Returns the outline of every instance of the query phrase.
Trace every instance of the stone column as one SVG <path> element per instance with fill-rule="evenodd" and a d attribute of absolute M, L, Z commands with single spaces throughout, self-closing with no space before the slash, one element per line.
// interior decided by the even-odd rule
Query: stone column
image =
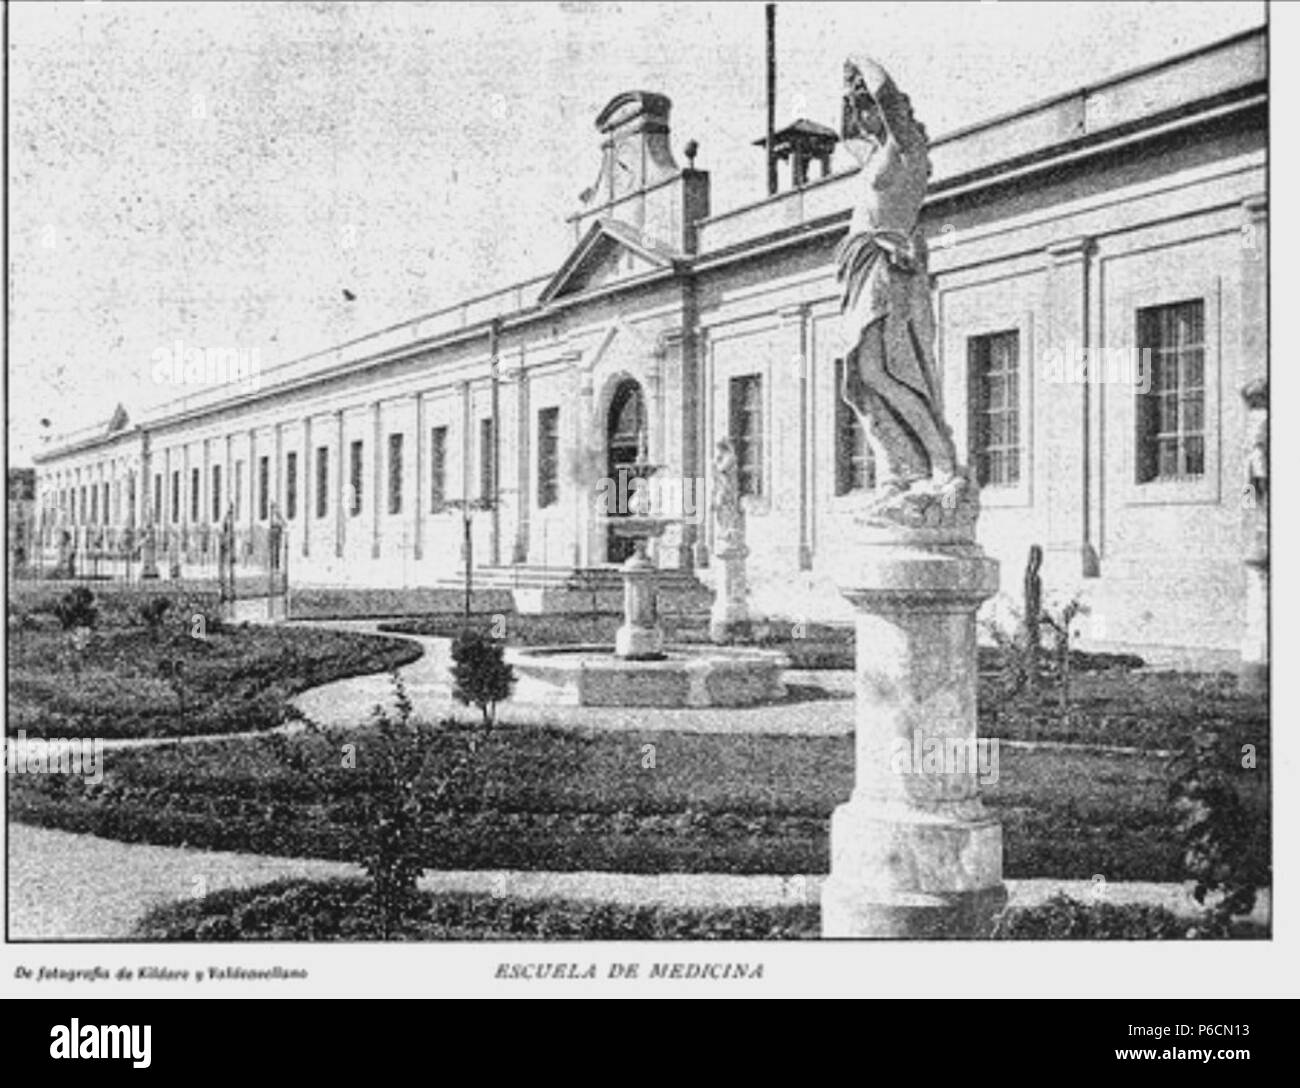
<path fill-rule="evenodd" d="M 524 564 L 528 561 L 531 513 L 535 497 L 530 487 L 532 435 L 531 403 L 528 374 L 521 356 L 516 382 L 516 494 L 517 498 L 515 535 L 512 551 L 512 564 Z"/>
<path fill-rule="evenodd" d="M 160 512 L 155 507 L 153 492 L 153 469 L 150 438 L 146 432 L 142 439 L 140 480 L 141 484 L 140 504 L 141 510 L 141 579 L 156 580 L 160 576 L 156 564 L 156 522 Z"/>
<path fill-rule="evenodd" d="M 998 589 L 998 567 L 967 537 L 934 530 L 899 530 L 865 534 L 836 574 L 840 589 L 856 609 L 856 780 L 851 800 L 835 809 L 831 825 L 831 872 L 822 894 L 822 932 L 829 937 L 941 938 L 986 936 L 1007 899 L 1002 880 L 1002 829 L 979 799 L 979 764 L 976 759 L 976 609 Z"/>
<path fill-rule="evenodd" d="M 413 558 L 418 561 L 423 557 L 424 513 L 426 478 L 426 464 L 428 455 L 425 394 L 422 392 L 415 395 L 415 425 L 416 433 L 414 447 L 415 458 L 414 491 L 411 504 L 413 523 L 412 530 Z"/>
<path fill-rule="evenodd" d="M 1091 358 L 1089 306 L 1091 238 L 1081 236 L 1059 240 L 1047 246 L 1047 291 L 1048 353 L 1059 353 L 1063 362 L 1062 372 L 1041 383 L 1039 396 L 1046 408 L 1035 413 L 1041 432 L 1034 438 L 1045 459 L 1043 494 L 1046 508 L 1045 581 L 1068 585 L 1099 573 L 1099 562 L 1093 540 L 1095 489 L 1092 483 L 1091 441 L 1094 362 Z M 1020 382 L 1029 381 L 1029 376 L 1022 372 Z"/>
<path fill-rule="evenodd" d="M 311 434 L 311 415 L 306 415 L 302 421 L 302 462 L 299 475 L 298 515 L 301 520 L 302 546 L 302 556 L 307 559 L 310 554 L 311 526 L 316 517 L 316 495 L 317 467 L 314 462 Z"/>
<path fill-rule="evenodd" d="M 615 654 L 629 660 L 653 660 L 663 656 L 663 634 L 658 622 L 657 601 L 657 572 L 654 562 L 646 555 L 646 538 L 638 538 L 635 543 L 635 550 L 621 568 L 624 585 L 624 622 L 615 635 Z"/>
<path fill-rule="evenodd" d="M 747 637 L 750 630 L 750 619 L 747 600 L 748 592 L 745 564 L 749 551 L 742 539 L 729 537 L 719 540 L 713 559 L 717 570 L 715 595 L 710 616 L 710 637 L 713 642 L 723 644 Z"/>
<path fill-rule="evenodd" d="M 798 440 L 799 446 L 797 567 L 801 570 L 810 570 L 812 565 L 812 551 L 810 542 L 812 497 L 811 478 L 812 444 L 810 402 L 810 321 L 808 304 L 803 304 L 780 312 L 782 324 L 795 330 L 791 361 L 798 390 Z"/>
<path fill-rule="evenodd" d="M 336 429 L 336 460 L 335 471 L 336 475 L 335 516 L 335 558 L 343 558 L 345 547 L 346 521 L 349 514 L 345 508 L 347 496 L 347 480 L 350 468 L 345 459 L 345 430 L 344 411 L 339 409 L 335 411 Z"/>
<path fill-rule="evenodd" d="M 376 559 L 380 558 L 382 529 L 381 519 L 387 502 L 387 490 L 383 474 L 387 451 L 382 432 L 382 402 L 377 400 L 372 406 L 373 424 L 373 456 L 372 533 L 371 558 Z"/>
<path fill-rule="evenodd" d="M 594 565 L 597 553 L 604 558 L 604 549 L 596 551 L 595 524 L 592 508 L 593 478 L 592 465 L 585 455 L 592 443 L 587 438 L 597 425 L 594 419 L 594 375 L 581 364 L 576 364 L 574 374 L 575 408 L 569 415 L 570 422 L 568 447 L 571 452 L 574 479 L 571 491 L 573 507 L 574 531 L 572 562 L 574 568 Z"/>

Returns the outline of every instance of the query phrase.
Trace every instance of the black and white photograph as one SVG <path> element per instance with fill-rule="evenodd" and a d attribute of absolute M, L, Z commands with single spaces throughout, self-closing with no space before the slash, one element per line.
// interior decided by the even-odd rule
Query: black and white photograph
<path fill-rule="evenodd" d="M 348 961 L 405 993 L 421 964 L 449 962 L 436 985 L 498 995 L 660 986 L 735 994 L 874 963 L 998 963 L 1105 962 L 1151 986 L 1184 984 L 1134 966 L 1158 942 L 1210 992 L 1202 956 L 1260 964 L 1274 953 L 1274 874 L 1296 856 L 1277 846 L 1271 705 L 1270 472 L 1271 359 L 1290 301 L 1269 287 L 1285 247 L 1270 235 L 1271 160 L 1296 134 L 1269 111 L 1281 55 L 1269 3 L 643 3 L 9 2 L 5 14 L 6 362 L 5 973 L 10 993 L 232 990 L 301 994 Z M 1191 1037 L 1172 1046 L 1250 1046 Z"/>

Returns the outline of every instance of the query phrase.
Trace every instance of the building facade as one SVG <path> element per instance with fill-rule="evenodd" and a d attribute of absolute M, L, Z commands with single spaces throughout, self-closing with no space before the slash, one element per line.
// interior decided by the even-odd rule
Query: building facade
<path fill-rule="evenodd" d="M 481 501 L 469 528 L 481 583 L 532 587 L 531 605 L 561 606 L 567 576 L 624 558 L 601 510 L 611 481 L 640 461 L 659 466 L 657 479 L 684 481 L 682 519 L 657 543 L 660 566 L 711 583 L 710 465 L 718 439 L 730 438 L 738 459 L 757 608 L 812 619 L 848 615 L 822 571 L 848 540 L 854 493 L 873 486 L 871 456 L 853 414 L 837 395 L 842 343 L 834 256 L 855 199 L 855 171 L 792 177 L 790 187 L 751 205 L 714 212 L 708 173 L 676 163 L 665 96 L 637 91 L 616 97 L 597 119 L 603 174 L 571 219 L 575 248 L 556 271 L 261 373 L 257 389 L 204 391 L 132 423 L 120 412 L 108 426 L 52 442 L 38 457 L 37 502 L 47 548 L 67 533 L 79 548 L 134 547 L 147 524 L 189 565 L 204 563 L 228 509 L 254 558 L 277 511 L 287 524 L 294 584 L 418 586 L 458 580 L 463 557 L 461 500 Z M 1094 643 L 1233 652 L 1242 637 L 1245 383 L 1267 375 L 1266 35 L 1258 30 L 935 140 L 924 226 L 929 243 L 946 416 L 981 485 L 980 537 L 1014 590 L 1030 544 L 1043 545 L 1046 589 L 1087 594 Z"/>

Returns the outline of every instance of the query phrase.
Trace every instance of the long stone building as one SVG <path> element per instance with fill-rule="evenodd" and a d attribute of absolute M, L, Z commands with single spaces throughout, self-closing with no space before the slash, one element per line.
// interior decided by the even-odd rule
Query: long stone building
<path fill-rule="evenodd" d="M 626 554 L 598 507 L 620 465 L 658 464 L 660 480 L 685 480 L 686 513 L 707 511 L 710 465 L 717 440 L 729 436 L 739 457 L 754 597 L 770 611 L 831 616 L 838 600 L 821 572 L 844 538 L 855 493 L 872 486 L 872 459 L 852 412 L 836 397 L 842 353 L 834 249 L 846 231 L 856 173 L 827 171 L 834 132 L 803 120 L 777 134 L 789 184 L 751 205 L 717 209 L 707 172 L 677 163 L 666 96 L 638 91 L 617 96 L 597 118 L 603 173 L 572 216 L 573 251 L 553 272 L 263 372 L 257 389 L 210 389 L 133 421 L 121 410 L 108 425 L 53 441 L 38 456 L 37 505 L 48 550 L 67 532 L 80 552 L 137 546 L 148 521 L 185 568 L 209 562 L 227 508 L 254 558 L 277 511 L 284 516 L 294 585 L 418 586 L 454 583 L 462 566 L 462 500 L 487 500 L 471 521 L 478 584 L 519 587 L 520 607 L 561 607 L 573 572 L 610 567 Z M 1240 387 L 1267 374 L 1266 37 L 1259 29 L 936 139 L 926 216 L 946 414 L 981 483 L 980 537 L 1014 591 L 1030 544 L 1044 546 L 1046 588 L 1087 593 L 1097 643 L 1232 652 L 1243 637 L 1242 529 L 1246 414 Z M 657 543 L 659 564 L 710 584 L 711 518 L 687 516 Z"/>

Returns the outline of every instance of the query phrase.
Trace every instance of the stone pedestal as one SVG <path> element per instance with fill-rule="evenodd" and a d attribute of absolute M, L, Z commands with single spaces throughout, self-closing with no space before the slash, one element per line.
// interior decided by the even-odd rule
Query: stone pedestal
<path fill-rule="evenodd" d="M 845 553 L 846 564 L 835 575 L 841 591 L 856 609 L 856 770 L 854 794 L 833 815 L 831 827 L 831 871 L 822 894 L 823 936 L 863 938 L 971 938 L 987 936 L 1004 903 L 1001 826 L 980 802 L 980 773 L 997 768 L 986 747 L 982 769 L 976 755 L 976 609 L 998 589 L 998 566 L 966 537 L 929 530 L 888 530 Z"/>
<path fill-rule="evenodd" d="M 159 579 L 159 573 L 157 565 L 157 554 L 156 535 L 152 529 L 147 529 L 142 542 L 142 560 L 141 579 Z"/>
<path fill-rule="evenodd" d="M 647 556 L 644 539 L 637 539 L 634 554 L 621 567 L 624 584 L 624 623 L 617 631 L 615 639 L 615 653 L 619 657 L 631 660 L 646 660 L 661 657 L 663 653 L 663 635 L 658 623 L 657 605 L 656 566 Z"/>
<path fill-rule="evenodd" d="M 71 578 L 75 576 L 75 552 L 70 533 L 64 532 L 60 538 L 58 549 L 58 556 L 56 572 L 59 577 Z"/>
<path fill-rule="evenodd" d="M 1239 690 L 1248 694 L 1266 694 L 1269 687 L 1269 560 L 1266 543 L 1245 560 L 1246 587 L 1244 624 L 1245 632 L 1243 639 L 1238 677 Z"/>
<path fill-rule="evenodd" d="M 716 643 L 726 643 L 745 636 L 749 633 L 749 618 L 745 562 L 750 550 L 742 543 L 728 542 L 719 547 L 715 554 L 718 570 L 716 592 L 710 618 L 710 638 Z"/>

